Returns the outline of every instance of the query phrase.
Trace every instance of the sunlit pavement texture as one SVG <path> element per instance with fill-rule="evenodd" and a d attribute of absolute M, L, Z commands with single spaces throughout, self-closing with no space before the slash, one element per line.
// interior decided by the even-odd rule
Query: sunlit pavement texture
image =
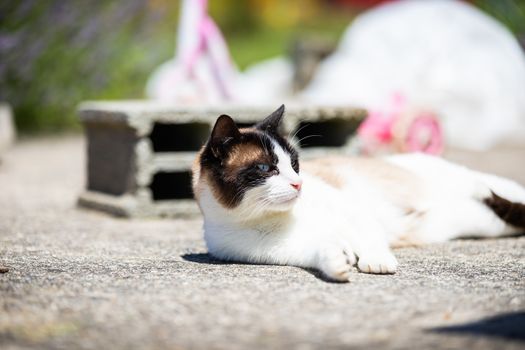
<path fill-rule="evenodd" d="M 311 271 L 290 267 L 223 264 L 208 257 L 201 236 L 201 220 L 153 220 L 131 221 L 76 208 L 76 199 L 84 184 L 84 145 L 80 137 L 23 141 L 5 156 L 0 166 L 0 263 L 10 271 L 0 274 L 0 349 L 225 349 L 402 348 L 421 349 L 425 348 L 470 349 L 478 348 L 523 349 L 525 342 L 525 237 L 493 240 L 468 240 L 396 251 L 401 266 L 397 275 L 379 276 L 354 273 L 350 284 L 326 283 Z M 487 154 L 455 152 L 450 157 L 478 167 L 509 175 L 525 184 L 525 149 L 507 147 Z"/>

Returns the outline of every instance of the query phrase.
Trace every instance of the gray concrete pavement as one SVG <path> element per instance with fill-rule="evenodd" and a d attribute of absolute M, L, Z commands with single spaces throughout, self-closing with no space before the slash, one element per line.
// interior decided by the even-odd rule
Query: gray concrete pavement
<path fill-rule="evenodd" d="M 10 268 L 7 273 L 0 273 L 0 349 L 222 349 L 411 348 L 472 349 L 476 348 L 521 349 L 525 348 L 525 237 L 493 240 L 466 240 L 422 247 L 396 250 L 401 264 L 397 275 L 379 276 L 354 273 L 350 284 L 328 283 L 318 278 L 315 272 L 292 267 L 223 264 L 208 257 L 201 237 L 200 220 L 125 220 L 75 208 L 76 199 L 83 186 L 83 143 L 79 137 L 21 142 L 5 156 L 0 168 L 0 265 Z M 501 173 L 523 175 L 523 150 L 510 149 L 482 156 L 458 152 L 449 156 L 483 168 L 504 162 L 496 170 Z"/>

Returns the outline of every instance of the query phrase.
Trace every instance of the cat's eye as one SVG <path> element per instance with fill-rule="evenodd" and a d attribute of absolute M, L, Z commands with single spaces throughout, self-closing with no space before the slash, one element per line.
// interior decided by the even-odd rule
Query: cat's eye
<path fill-rule="evenodd" d="M 270 165 L 262 163 L 261 164 L 257 164 L 256 167 L 259 170 L 264 172 L 268 172 L 270 169 Z"/>

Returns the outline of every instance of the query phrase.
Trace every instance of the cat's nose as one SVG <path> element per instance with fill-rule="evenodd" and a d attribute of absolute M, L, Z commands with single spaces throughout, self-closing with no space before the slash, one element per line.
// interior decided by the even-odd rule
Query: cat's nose
<path fill-rule="evenodd" d="M 302 180 L 298 180 L 300 181 L 296 181 L 290 184 L 292 187 L 298 191 L 300 191 L 302 186 Z"/>

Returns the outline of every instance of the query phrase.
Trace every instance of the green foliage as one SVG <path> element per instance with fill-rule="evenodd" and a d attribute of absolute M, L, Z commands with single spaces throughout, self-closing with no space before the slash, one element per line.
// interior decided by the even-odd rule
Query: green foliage
<path fill-rule="evenodd" d="M 75 112 L 76 105 L 83 100 L 91 99 L 141 98 L 146 79 L 155 66 L 172 55 L 174 30 L 178 11 L 178 4 L 167 1 L 156 8 L 149 5 L 149 1 L 135 0 L 124 2 L 107 1 L 93 2 L 70 2 L 41 0 L 4 3 L 0 4 L 0 52 L 4 58 L 0 63 L 0 100 L 6 100 L 13 105 L 17 126 L 24 132 L 43 131 L 47 132 L 79 127 Z"/>
<path fill-rule="evenodd" d="M 521 35 L 525 35 L 525 1 L 521 0 L 478 0 L 476 3 L 479 7 L 500 21 L 516 34 Z"/>

